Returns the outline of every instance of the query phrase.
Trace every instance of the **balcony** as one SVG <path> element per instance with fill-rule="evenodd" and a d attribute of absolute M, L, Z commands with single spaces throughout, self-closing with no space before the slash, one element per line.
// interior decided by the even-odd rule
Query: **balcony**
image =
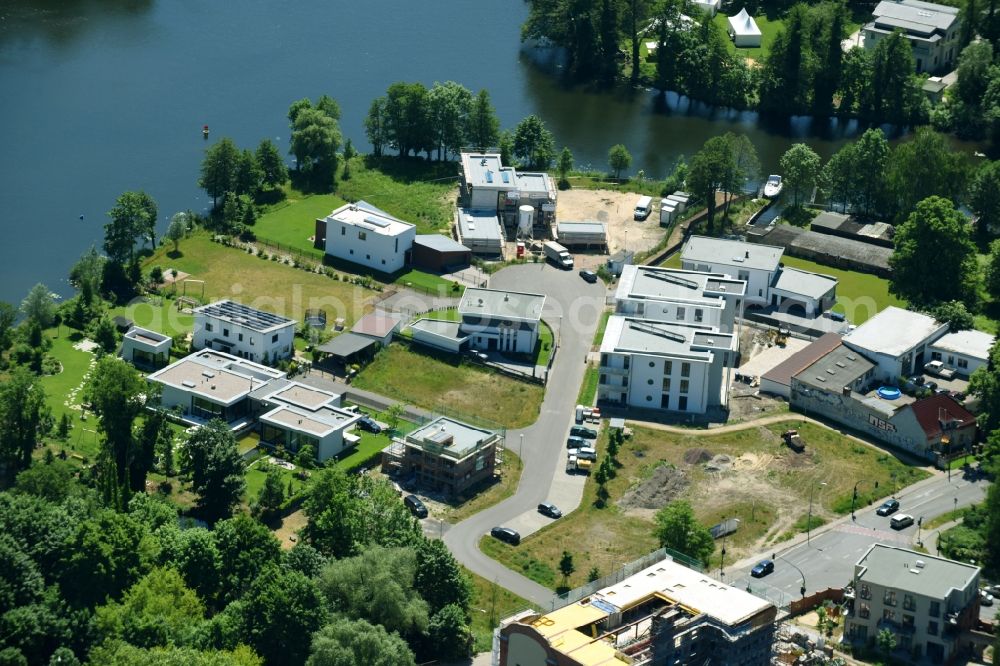
<path fill-rule="evenodd" d="M 911 624 L 903 624 L 899 622 L 882 618 L 877 623 L 878 630 L 887 629 L 895 633 L 908 634 L 913 634 L 915 631 L 915 626 Z"/>
<path fill-rule="evenodd" d="M 599 366 L 599 372 L 603 374 L 612 375 L 616 375 L 620 376 L 629 374 L 629 370 L 626 368 L 610 366 L 605 366 L 601 365 L 603 366 Z"/>

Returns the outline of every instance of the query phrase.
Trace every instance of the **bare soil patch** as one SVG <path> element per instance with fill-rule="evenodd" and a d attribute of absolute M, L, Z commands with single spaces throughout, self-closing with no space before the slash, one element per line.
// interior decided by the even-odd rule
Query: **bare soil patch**
<path fill-rule="evenodd" d="M 650 478 L 624 494 L 618 504 L 624 509 L 640 508 L 645 509 L 659 509 L 678 497 L 687 487 L 689 482 L 686 472 L 669 465 L 663 465 L 655 469 Z"/>
<path fill-rule="evenodd" d="M 665 238 L 666 229 L 659 226 L 658 214 L 652 214 L 644 221 L 634 221 L 633 216 L 635 205 L 641 195 L 636 193 L 625 193 L 608 190 L 571 189 L 563 191 L 558 194 L 556 217 L 562 221 L 599 221 L 607 224 L 608 234 L 608 251 L 612 254 L 623 249 L 641 252 L 652 248 Z M 576 263 L 581 268 L 593 268 L 604 263 L 607 254 L 589 253 L 572 249 Z"/>

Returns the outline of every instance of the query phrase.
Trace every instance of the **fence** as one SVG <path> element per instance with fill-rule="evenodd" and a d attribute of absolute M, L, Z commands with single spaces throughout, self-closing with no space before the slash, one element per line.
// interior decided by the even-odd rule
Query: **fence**
<path fill-rule="evenodd" d="M 798 615 L 809 611 L 820 606 L 827 601 L 831 601 L 836 604 L 843 604 L 844 596 L 844 590 L 841 588 L 828 588 L 825 590 L 819 591 L 797 600 L 791 601 L 788 605 L 788 610 L 791 615 Z"/>

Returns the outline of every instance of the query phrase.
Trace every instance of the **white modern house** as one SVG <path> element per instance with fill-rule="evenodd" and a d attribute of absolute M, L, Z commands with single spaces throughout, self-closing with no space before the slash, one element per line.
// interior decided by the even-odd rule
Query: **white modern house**
<path fill-rule="evenodd" d="M 958 8 L 917 0 L 884 0 L 875 7 L 872 20 L 862 28 L 865 50 L 874 49 L 880 41 L 897 30 L 901 31 L 910 44 L 918 73 L 951 70 L 960 52 L 959 36 L 961 23 Z"/>
<path fill-rule="evenodd" d="M 160 407 L 177 411 L 184 421 L 195 425 L 202 424 L 214 418 L 220 418 L 236 429 L 252 424 L 251 394 L 286 376 L 284 372 L 222 352 L 210 350 L 200 350 L 148 376 L 148 381 L 159 385 L 161 390 Z"/>
<path fill-rule="evenodd" d="M 735 361 L 738 344 L 737 334 L 721 332 L 717 329 L 682 323 L 668 323 L 612 315 L 609 319 L 602 343 L 598 395 L 598 401 L 625 406 L 703 415 L 709 408 L 727 405 L 729 370 Z"/>
<path fill-rule="evenodd" d="M 260 403 L 258 409 L 263 411 L 258 418 L 261 445 L 275 448 L 280 446 L 294 455 L 307 444 L 312 447 L 318 462 L 322 463 L 358 443 L 360 437 L 348 432 L 361 418 L 360 414 L 340 408 L 342 396 L 297 382 L 277 382 L 270 387 L 257 391 L 254 396 Z"/>
<path fill-rule="evenodd" d="M 978 368 L 988 363 L 990 350 L 995 342 L 995 337 L 984 332 L 973 330 L 964 330 L 956 332 L 950 332 L 937 339 L 929 345 L 930 355 L 930 360 L 936 360 L 953 369 L 960 375 L 969 376 Z"/>
<path fill-rule="evenodd" d="M 267 363 L 288 358 L 292 355 L 296 321 L 229 300 L 222 300 L 194 309 L 193 349 L 212 349 L 230 354 L 256 362 Z"/>
<path fill-rule="evenodd" d="M 457 310 L 461 318 L 460 333 L 468 337 L 471 347 L 479 350 L 532 354 L 538 341 L 545 295 L 480 288 L 466 288 Z"/>
<path fill-rule="evenodd" d="M 782 261 L 784 247 L 693 235 L 685 244 L 681 257 L 682 268 L 686 270 L 721 274 L 747 282 L 745 304 L 774 308 L 783 312 L 798 308 L 808 317 L 815 317 L 835 305 L 838 280 L 831 276 L 783 266 Z"/>
<path fill-rule="evenodd" d="M 403 269 L 416 236 L 416 226 L 398 219 L 364 201 L 359 201 L 339 207 L 325 218 L 316 221 L 317 238 L 325 238 L 324 248 L 327 255 L 385 273 L 393 273 Z"/>
<path fill-rule="evenodd" d="M 747 283 L 746 298 L 747 304 L 766 305 L 770 302 L 770 287 L 779 268 L 784 249 L 780 247 L 723 239 L 693 235 L 684 246 L 681 257 L 682 268 L 686 270 L 724 274 Z"/>
<path fill-rule="evenodd" d="M 448 352 L 459 353 L 467 344 L 469 336 L 461 332 L 461 322 L 427 318 L 421 318 L 410 324 L 409 329 L 413 341 Z"/>
<path fill-rule="evenodd" d="M 123 336 L 120 357 L 141 369 L 158 369 L 166 365 L 169 361 L 169 354 L 172 344 L 172 339 L 165 335 L 133 325 Z"/>
<path fill-rule="evenodd" d="M 931 360 L 929 346 L 948 332 L 948 326 L 925 314 L 906 310 L 893 306 L 889 306 L 843 337 L 843 344 L 865 356 L 876 365 L 876 379 L 895 384 L 898 378 L 916 373 L 922 373 L 923 366 Z"/>
<path fill-rule="evenodd" d="M 461 158 L 463 182 L 462 189 L 469 209 L 495 212 L 504 207 L 508 192 L 517 191 L 517 174 L 513 167 L 503 167 L 499 153 L 462 152 Z"/>
<path fill-rule="evenodd" d="M 733 332 L 735 322 L 742 314 L 743 300 L 746 294 L 746 282 L 720 274 L 651 266 L 624 265 L 615 295 L 617 315 L 671 323 L 683 323 L 712 327 L 724 332 Z"/>
<path fill-rule="evenodd" d="M 760 47 L 762 38 L 762 33 L 752 16 L 751 17 L 744 7 L 737 15 L 728 18 L 728 34 L 736 46 L 749 48 L 754 47 Z"/>

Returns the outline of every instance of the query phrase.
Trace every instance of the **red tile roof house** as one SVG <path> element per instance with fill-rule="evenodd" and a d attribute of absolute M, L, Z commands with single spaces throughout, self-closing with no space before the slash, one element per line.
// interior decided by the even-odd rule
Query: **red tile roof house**
<path fill-rule="evenodd" d="M 942 458 L 947 459 L 970 449 L 976 438 L 977 426 L 975 416 L 948 395 L 938 394 L 913 402 L 909 407 L 926 435 L 928 447 L 939 453 Z"/>

